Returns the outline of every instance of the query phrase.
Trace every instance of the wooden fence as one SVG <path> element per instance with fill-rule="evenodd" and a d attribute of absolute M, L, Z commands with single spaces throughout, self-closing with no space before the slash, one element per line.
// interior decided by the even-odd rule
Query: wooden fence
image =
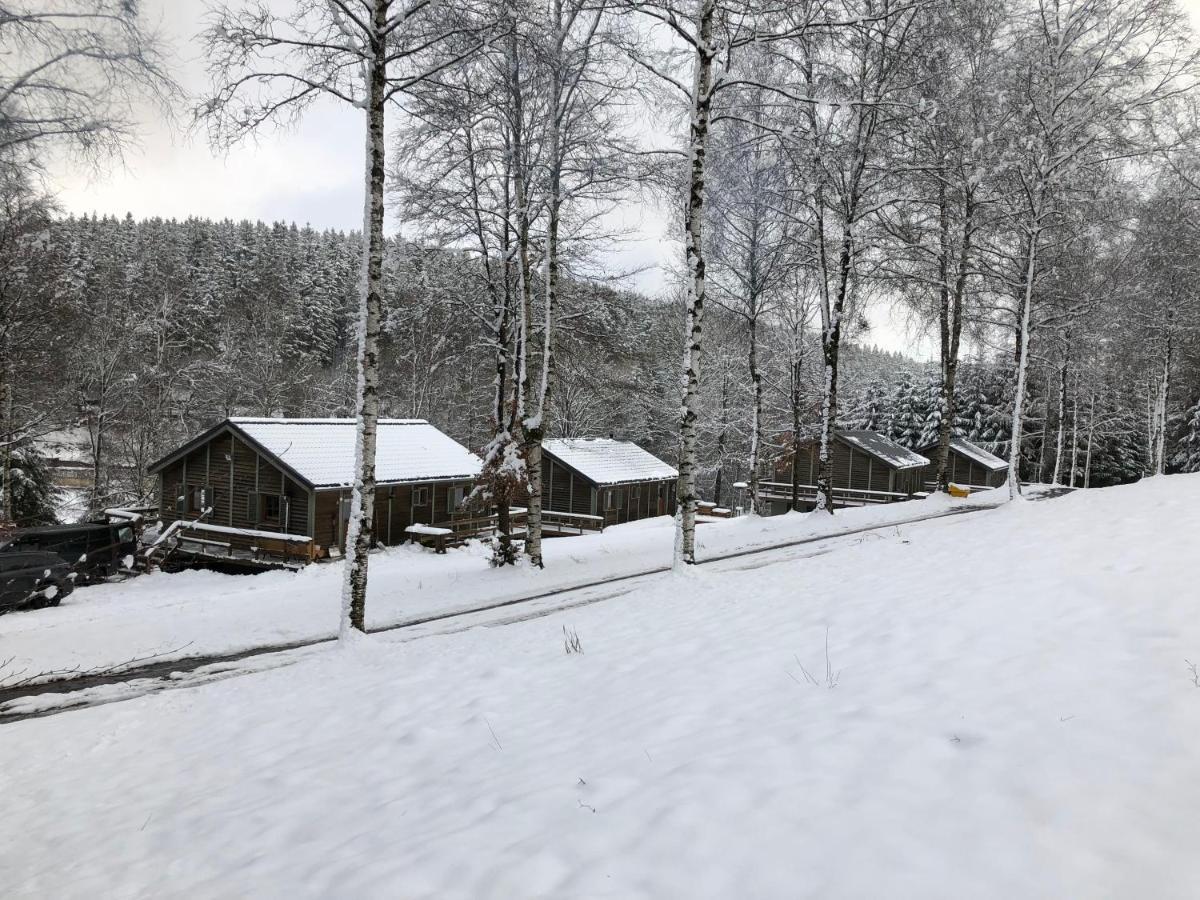
<path fill-rule="evenodd" d="M 923 493 L 910 494 L 906 493 L 835 487 L 833 492 L 834 506 L 839 507 L 874 505 L 905 501 L 927 496 Z M 759 483 L 760 500 L 780 500 L 790 502 L 792 497 L 792 484 L 785 482 L 775 482 L 765 481 Z M 803 503 L 814 503 L 817 496 L 817 485 L 799 485 L 799 500 Z"/>

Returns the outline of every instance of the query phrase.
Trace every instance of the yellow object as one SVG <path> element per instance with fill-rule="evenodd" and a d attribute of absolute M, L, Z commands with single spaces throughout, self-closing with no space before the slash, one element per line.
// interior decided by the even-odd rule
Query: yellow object
<path fill-rule="evenodd" d="M 969 489 L 951 483 L 948 487 L 948 492 L 952 497 L 961 498 L 965 498 L 970 496 L 970 492 Z"/>

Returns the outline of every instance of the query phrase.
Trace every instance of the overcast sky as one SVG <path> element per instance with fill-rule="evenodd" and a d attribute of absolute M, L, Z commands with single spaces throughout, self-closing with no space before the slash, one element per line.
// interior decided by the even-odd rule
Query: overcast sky
<path fill-rule="evenodd" d="M 265 133 L 256 141 L 223 154 L 212 151 L 203 132 L 188 133 L 186 112 L 173 124 L 154 114 L 146 114 L 139 145 L 128 150 L 124 163 L 98 173 L 60 165 L 50 173 L 61 204 L 68 212 L 182 218 L 189 216 L 293 221 L 319 228 L 360 228 L 362 217 L 363 147 L 361 113 L 329 103 L 314 107 L 294 130 Z M 620 227 L 627 235 L 626 249 L 612 255 L 610 265 L 615 272 L 647 267 L 628 284 L 654 294 L 664 283 L 661 263 L 673 263 L 678 253 L 665 212 L 649 203 L 630 203 L 623 209 Z M 159 21 L 172 41 L 177 78 L 186 89 L 200 95 L 208 88 L 205 67 L 195 36 L 204 23 L 206 0 L 143 0 L 143 8 L 150 21 Z M 874 332 L 870 340 L 886 348 L 927 356 L 931 348 L 887 310 L 879 310 L 873 316 Z M 1183 1 L 1200 28 L 1200 0 Z"/>

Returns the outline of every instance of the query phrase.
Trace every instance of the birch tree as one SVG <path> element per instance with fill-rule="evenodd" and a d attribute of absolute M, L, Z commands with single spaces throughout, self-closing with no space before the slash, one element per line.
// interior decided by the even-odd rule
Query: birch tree
<path fill-rule="evenodd" d="M 27 165 L 48 149 L 65 147 L 94 162 L 119 152 L 132 137 L 137 102 L 148 98 L 164 108 L 177 92 L 164 61 L 164 49 L 159 35 L 143 25 L 136 3 L 129 0 L 79 0 L 69 6 L 38 0 L 8 0 L 0 9 L 0 153 L 0 163 Z"/>
<path fill-rule="evenodd" d="M 667 53 L 640 52 L 635 59 L 686 104 L 688 120 L 682 215 L 682 232 L 686 278 L 686 306 L 682 363 L 676 525 L 674 564 L 677 570 L 694 564 L 698 466 L 697 447 L 701 409 L 701 371 L 704 347 L 704 320 L 707 291 L 705 228 L 707 157 L 716 100 L 722 91 L 756 85 L 795 102 L 811 104 L 811 96 L 799 97 L 784 84 L 764 84 L 744 72 L 734 72 L 741 51 L 749 46 L 791 45 L 813 31 L 841 24 L 822 18 L 827 4 L 818 0 L 801 0 L 780 8 L 755 3 L 723 4 L 712 0 L 623 0 L 624 7 L 650 19 L 676 46 Z M 681 67 L 690 71 L 690 76 L 676 77 Z"/>
<path fill-rule="evenodd" d="M 480 46 L 472 31 L 479 25 L 430 0 L 295 0 L 284 13 L 263 2 L 238 10 L 222 5 L 204 36 L 215 92 L 196 112 L 210 123 L 213 140 L 220 145 L 239 141 L 267 124 L 293 121 L 318 100 L 334 100 L 363 111 L 365 148 L 362 277 L 358 311 L 357 385 L 355 408 L 356 429 L 351 510 L 347 533 L 341 620 L 341 637 L 364 631 L 369 549 L 373 542 L 377 424 L 379 407 L 378 366 L 384 247 L 385 121 L 387 106 L 403 92 L 474 52 Z"/>
<path fill-rule="evenodd" d="M 761 508 L 759 484 L 763 445 L 764 384 L 761 325 L 776 314 L 799 258 L 793 218 L 780 208 L 788 200 L 786 159 L 770 130 L 775 126 L 765 120 L 769 98 L 762 88 L 753 87 L 726 93 L 717 120 L 729 120 L 714 141 L 709 219 L 711 223 L 711 278 L 714 301 L 743 321 L 746 330 L 747 364 L 751 400 L 748 465 L 750 512 L 755 515 Z"/>
<path fill-rule="evenodd" d="M 626 183 L 623 141 L 615 115 L 626 80 L 617 59 L 613 20 L 606 5 L 573 0 L 550 0 L 544 3 L 502 3 L 499 13 L 505 28 L 503 39 L 485 56 L 417 92 L 414 114 L 420 122 L 404 142 L 421 162 L 397 173 L 406 204 L 417 210 L 429 234 L 449 243 L 465 242 L 478 252 L 493 310 L 491 339 L 497 358 L 493 440 L 485 450 L 485 479 L 500 511 L 500 563 L 513 561 L 504 500 L 523 484 L 528 496 L 525 551 L 534 566 L 543 567 L 541 451 L 550 413 L 561 274 L 565 258 L 596 245 L 589 226 L 609 206 Z M 445 216 L 462 225 L 445 228 Z"/>
<path fill-rule="evenodd" d="M 29 270 L 32 245 L 46 229 L 52 208 L 48 200 L 33 189 L 27 177 L 12 168 L 0 168 L 0 526 L 17 523 L 14 507 L 13 473 L 15 453 L 38 428 L 45 415 L 18 402 L 16 381 L 18 365 L 29 366 L 28 351 L 45 340 L 45 315 L 38 310 L 39 289 Z"/>
<path fill-rule="evenodd" d="M 1181 11 L 1155 0 L 1031 0 L 1023 8 L 1009 51 L 1016 63 L 1010 92 L 1020 111 L 1010 132 L 1012 186 L 1010 197 L 1016 254 L 1015 352 L 1016 362 L 1008 483 L 1010 499 L 1019 496 L 1023 422 L 1027 394 L 1033 309 L 1045 270 L 1042 253 L 1049 234 L 1062 217 L 1062 189 L 1069 180 L 1116 157 L 1147 151 L 1141 127 L 1157 105 L 1193 84 L 1196 53 L 1186 48 L 1186 29 Z"/>
<path fill-rule="evenodd" d="M 869 253 L 864 228 L 891 199 L 881 191 L 890 177 L 890 160 L 884 152 L 899 127 L 912 115 L 906 100 L 915 74 L 912 62 L 917 46 L 916 19 L 928 5 L 887 0 L 841 0 L 836 8 L 845 23 L 829 31 L 827 40 L 804 40 L 798 48 L 795 66 L 805 100 L 798 107 L 803 127 L 797 133 L 793 155 L 804 198 L 811 208 L 812 254 L 819 281 L 818 307 L 820 315 L 823 379 L 816 508 L 833 513 L 833 474 L 832 441 L 839 413 L 839 366 L 843 334 L 853 325 L 861 295 L 863 264 Z"/>
<path fill-rule="evenodd" d="M 896 203 L 881 211 L 881 221 L 893 244 L 889 249 L 900 293 L 937 332 L 939 376 L 936 447 L 932 455 L 937 491 L 948 489 L 947 464 L 955 414 L 956 383 L 964 327 L 969 316 L 969 287 L 978 280 L 977 232 L 986 226 L 987 211 L 995 198 L 991 175 L 1000 161 L 995 133 L 1004 128 L 1005 109 L 998 103 L 993 84 L 1003 75 L 1004 57 L 998 51 L 998 34 L 1007 22 L 1003 7 L 989 0 L 967 0 L 938 9 L 923 23 L 919 54 L 914 62 L 919 76 L 910 101 L 916 112 L 909 126 L 896 136 Z"/>

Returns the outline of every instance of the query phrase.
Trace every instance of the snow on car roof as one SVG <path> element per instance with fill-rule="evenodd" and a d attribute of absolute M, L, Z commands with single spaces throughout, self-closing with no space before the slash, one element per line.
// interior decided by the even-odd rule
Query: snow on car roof
<path fill-rule="evenodd" d="M 962 455 L 967 457 L 992 471 L 1007 469 L 1008 463 L 985 449 L 974 444 L 961 437 L 952 437 L 950 443 L 951 448 Z"/>
<path fill-rule="evenodd" d="M 853 431 L 837 431 L 836 436 L 840 439 L 865 452 L 895 469 L 904 469 L 927 466 L 930 462 L 927 458 L 910 450 L 882 435 L 869 431 L 855 430 Z"/>
<path fill-rule="evenodd" d="M 353 481 L 356 429 L 354 419 L 284 419 L 230 418 L 230 423 L 279 459 L 312 485 L 319 487 L 350 485 Z M 481 470 L 481 459 L 424 419 L 379 419 L 375 477 L 380 484 L 441 480 L 477 477 Z"/>
<path fill-rule="evenodd" d="M 677 478 L 678 471 L 632 442 L 606 438 L 549 439 L 543 443 L 544 450 L 594 483 L 604 485 Z"/>

